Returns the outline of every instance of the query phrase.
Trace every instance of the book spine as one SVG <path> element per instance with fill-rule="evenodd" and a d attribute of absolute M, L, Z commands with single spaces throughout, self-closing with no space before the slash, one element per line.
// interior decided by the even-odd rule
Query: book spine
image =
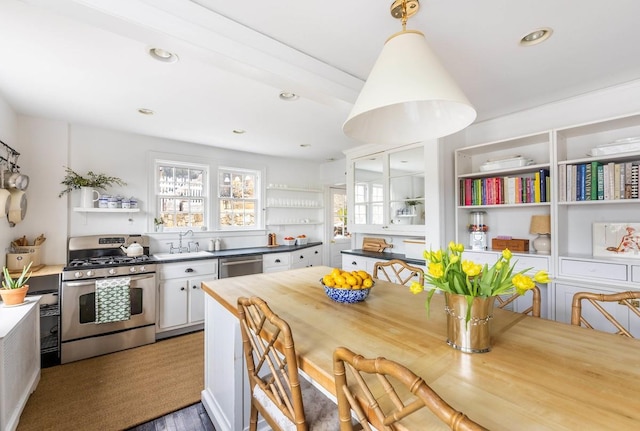
<path fill-rule="evenodd" d="M 631 171 L 631 198 L 634 199 L 638 199 L 639 192 L 638 188 L 639 188 L 638 180 L 639 170 L 638 162 L 632 162 Z"/>
<path fill-rule="evenodd" d="M 468 206 L 472 205 L 472 184 L 473 180 L 469 178 L 465 178 L 464 181 L 465 190 L 464 195 L 464 206 Z"/>
<path fill-rule="evenodd" d="M 598 182 L 599 180 L 598 175 L 600 163 L 594 160 L 591 164 L 591 185 L 590 200 L 598 200 Z"/>
<path fill-rule="evenodd" d="M 586 164 L 581 164 L 577 166 L 576 189 L 576 200 L 581 201 L 585 200 L 585 190 Z"/>
<path fill-rule="evenodd" d="M 577 180 L 576 182 L 577 174 L 577 165 L 571 165 L 571 173 L 572 177 L 571 186 L 571 201 L 576 201 L 576 188 Z"/>
<path fill-rule="evenodd" d="M 605 199 L 604 194 L 605 186 L 604 188 L 605 181 L 604 170 L 605 166 L 598 164 L 597 169 L 597 200 L 603 200 Z"/>
<path fill-rule="evenodd" d="M 613 199 L 620 199 L 620 171 L 621 173 L 620 167 L 621 167 L 619 163 L 615 163 L 617 164 L 614 164 L 614 190 Z"/>
<path fill-rule="evenodd" d="M 592 172 L 592 166 L 589 162 L 588 164 L 585 164 L 585 176 L 584 180 L 585 184 L 584 188 L 585 192 L 585 195 L 583 200 L 591 200 L 591 194 Z"/>
<path fill-rule="evenodd" d="M 567 202 L 566 184 L 567 176 L 567 172 L 566 165 L 561 165 L 558 169 L 558 184 L 559 198 L 558 196 L 560 202 Z"/>
<path fill-rule="evenodd" d="M 540 179 L 540 202 L 550 202 L 548 190 L 549 191 L 548 181 L 549 177 L 549 170 L 545 169 L 539 169 Z"/>
<path fill-rule="evenodd" d="M 534 185 L 533 189 L 534 193 L 534 202 L 539 203 L 541 200 L 541 189 L 540 172 L 535 172 L 534 175 Z"/>
<path fill-rule="evenodd" d="M 632 163 L 627 161 L 624 165 L 624 194 L 623 198 L 626 199 L 631 199 L 631 177 Z"/>
<path fill-rule="evenodd" d="M 608 193 L 609 194 L 605 193 L 605 200 L 609 200 L 614 199 L 615 181 L 615 162 L 610 162 L 607 164 L 608 168 L 608 176 L 606 184 L 606 191 L 608 188 Z"/>

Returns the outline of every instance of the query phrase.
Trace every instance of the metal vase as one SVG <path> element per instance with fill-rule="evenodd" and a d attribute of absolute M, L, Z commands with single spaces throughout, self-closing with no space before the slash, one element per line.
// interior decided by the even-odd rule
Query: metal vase
<path fill-rule="evenodd" d="M 470 320 L 466 321 L 468 305 L 467 297 L 463 295 L 445 293 L 445 300 L 446 304 L 445 309 L 447 316 L 447 343 L 454 348 L 466 353 L 482 353 L 491 351 L 490 323 L 493 317 L 493 310 L 495 297 L 474 297 L 472 302 Z"/>

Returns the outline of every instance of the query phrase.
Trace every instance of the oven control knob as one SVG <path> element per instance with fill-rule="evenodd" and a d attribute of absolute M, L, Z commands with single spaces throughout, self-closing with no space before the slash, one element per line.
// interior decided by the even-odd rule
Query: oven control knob
<path fill-rule="evenodd" d="M 90 277 L 93 276 L 94 272 L 90 270 L 89 270 L 86 272 L 86 276 Z"/>
<path fill-rule="evenodd" d="M 83 275 L 83 273 L 79 271 L 78 271 L 74 273 L 75 278 L 81 278 Z"/>
<path fill-rule="evenodd" d="M 130 266 L 130 271 L 131 273 L 135 273 L 137 272 L 137 268 L 132 266 L 131 268 Z"/>
<path fill-rule="evenodd" d="M 114 268 L 112 268 L 108 270 L 108 273 L 111 275 L 115 275 L 117 274 L 117 270 Z"/>
<path fill-rule="evenodd" d="M 146 271 L 146 267 L 144 265 L 140 267 L 140 272 L 144 272 Z"/>

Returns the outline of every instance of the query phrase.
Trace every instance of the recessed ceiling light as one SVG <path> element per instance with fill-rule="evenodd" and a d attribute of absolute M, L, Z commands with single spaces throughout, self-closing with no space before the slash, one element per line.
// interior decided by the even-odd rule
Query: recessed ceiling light
<path fill-rule="evenodd" d="M 153 58 L 159 61 L 169 63 L 174 63 L 178 61 L 178 56 L 170 52 L 160 48 L 150 48 L 149 51 L 149 55 Z"/>
<path fill-rule="evenodd" d="M 283 91 L 279 94 L 279 98 L 282 100 L 289 101 L 293 101 L 298 99 L 299 97 L 298 95 L 292 92 Z"/>
<path fill-rule="evenodd" d="M 147 115 L 154 115 L 154 111 L 150 109 L 145 108 L 141 108 L 137 110 L 140 114 Z"/>
<path fill-rule="evenodd" d="M 311 147 L 311 144 L 300 144 L 300 147 L 304 148 Z"/>
<path fill-rule="evenodd" d="M 246 133 L 246 131 L 242 129 L 234 129 L 232 132 L 235 134 L 242 134 Z"/>
<path fill-rule="evenodd" d="M 552 35 L 553 31 L 551 28 L 546 27 L 540 28 L 528 33 L 520 39 L 519 45 L 523 46 L 530 46 L 538 44 L 548 39 Z"/>

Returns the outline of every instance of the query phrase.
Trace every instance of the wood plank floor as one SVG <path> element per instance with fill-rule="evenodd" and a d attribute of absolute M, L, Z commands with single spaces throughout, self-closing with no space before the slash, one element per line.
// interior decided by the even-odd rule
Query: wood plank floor
<path fill-rule="evenodd" d="M 202 403 L 200 402 L 180 410 L 127 430 L 128 431 L 216 431 Z"/>

